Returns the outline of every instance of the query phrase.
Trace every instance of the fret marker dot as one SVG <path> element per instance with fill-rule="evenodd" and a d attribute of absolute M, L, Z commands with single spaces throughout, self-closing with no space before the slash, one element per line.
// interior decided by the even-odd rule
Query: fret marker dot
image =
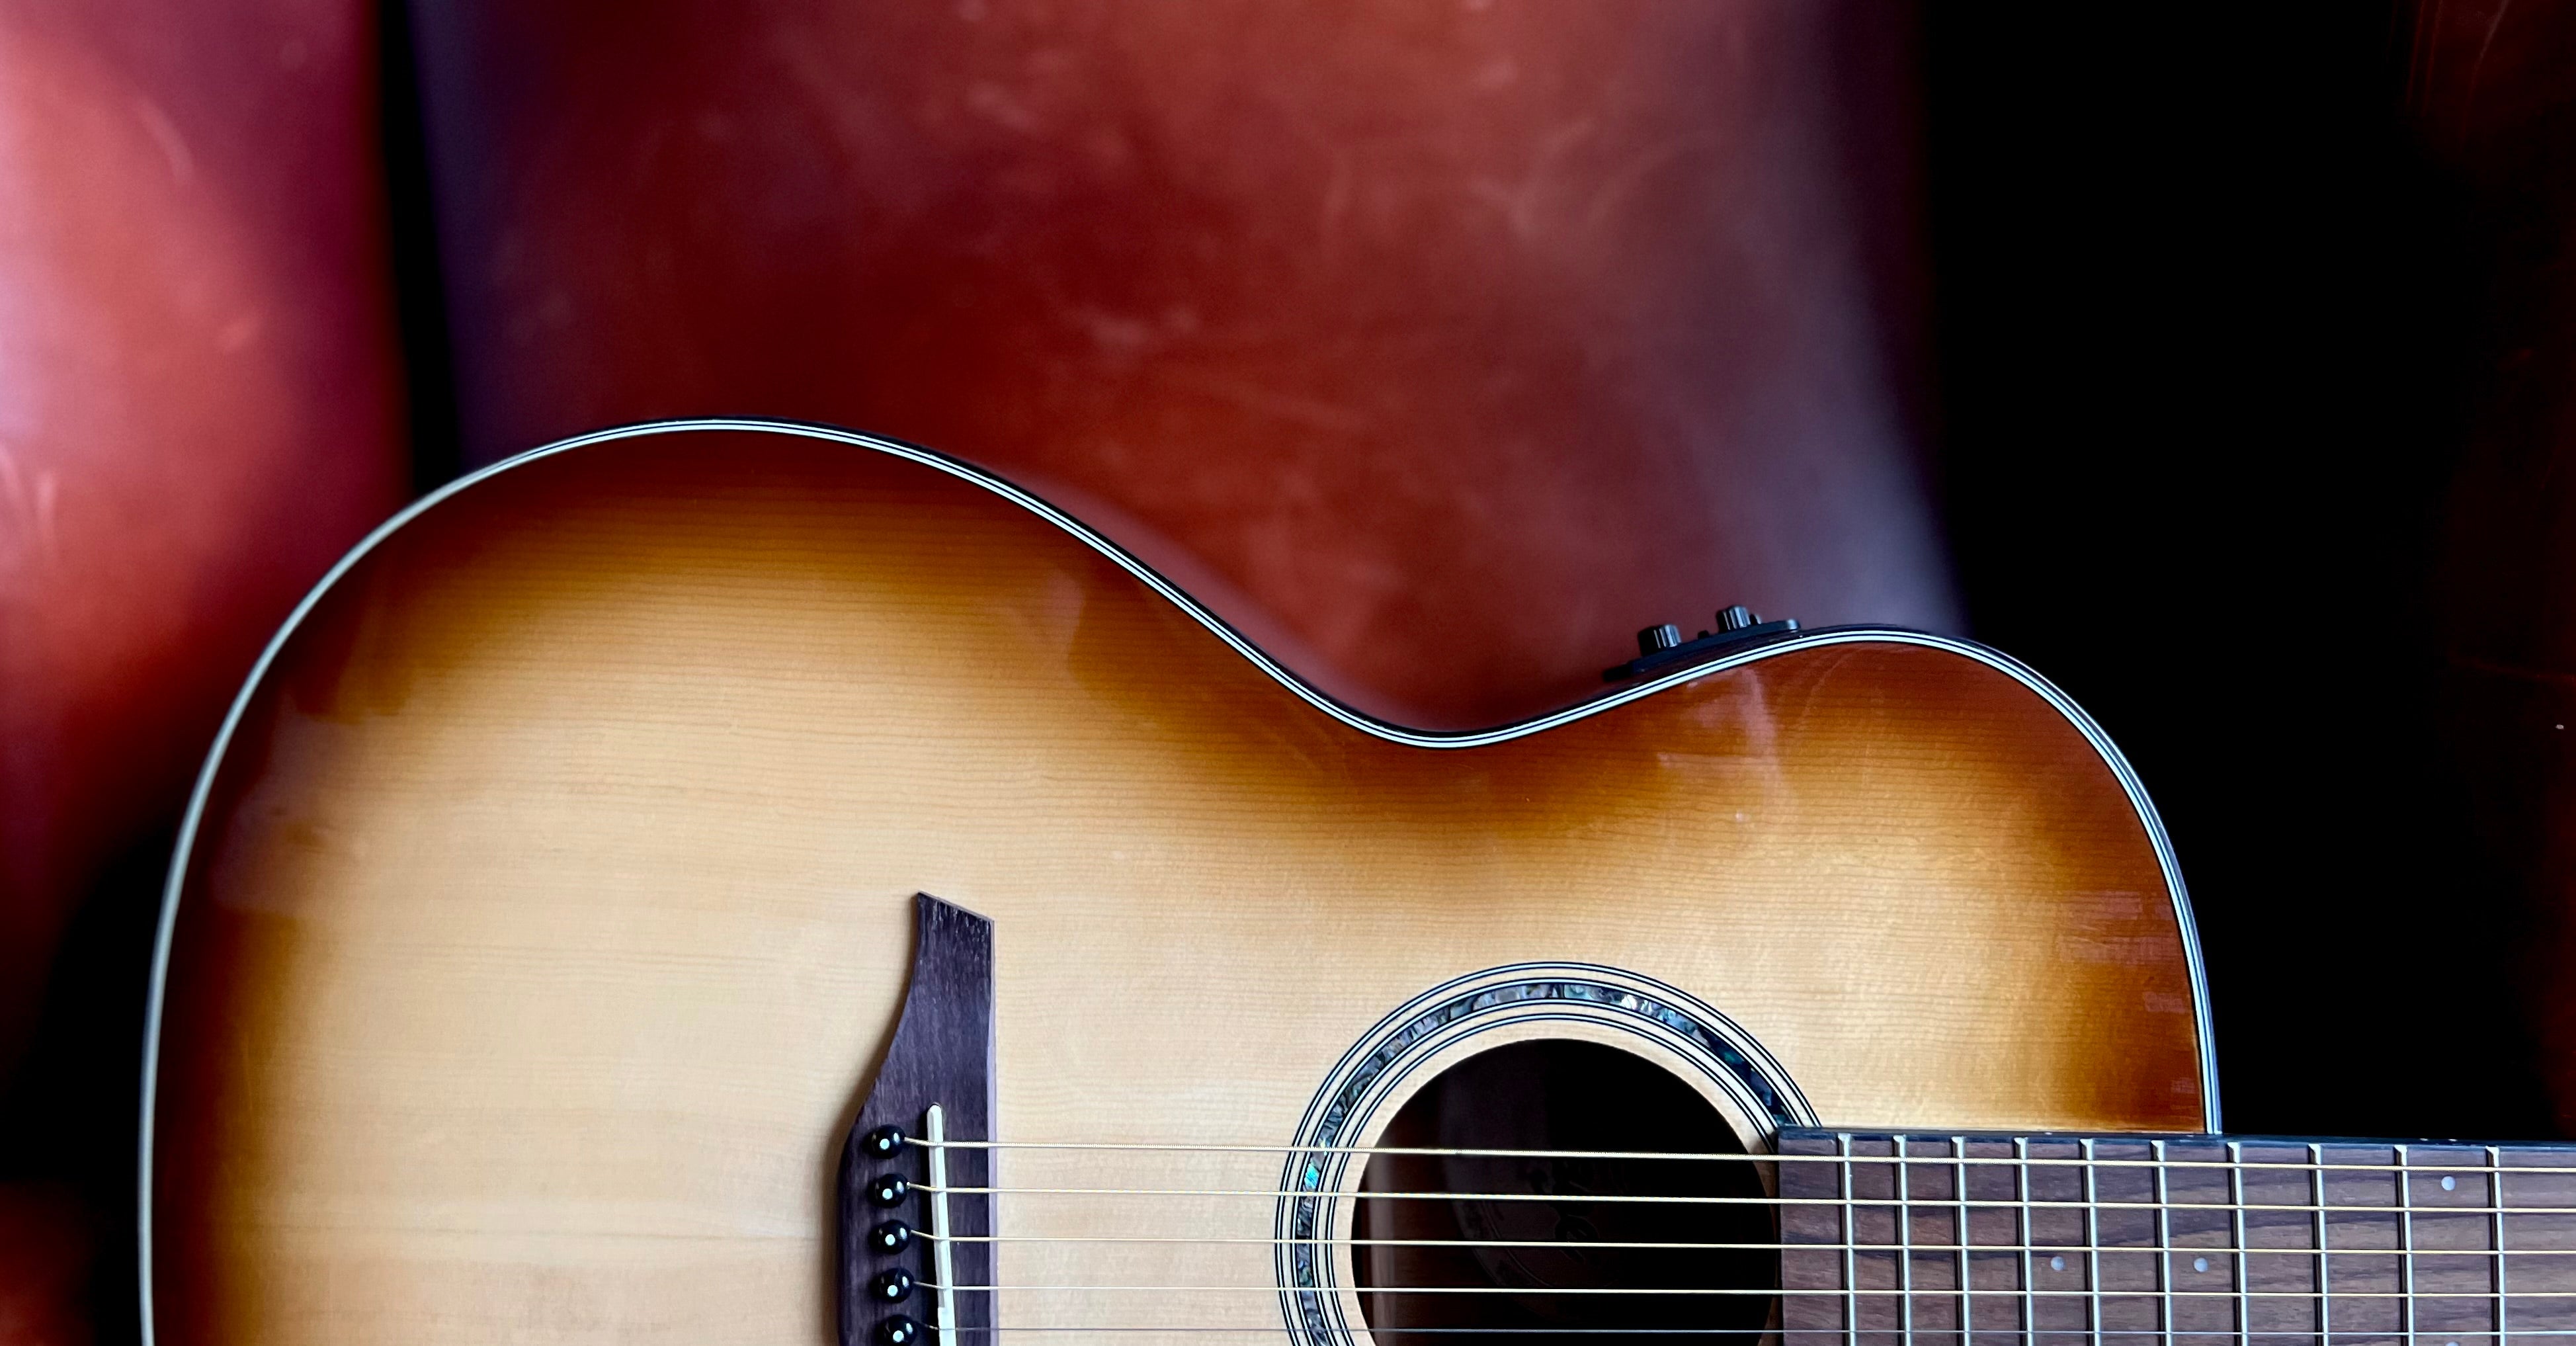
<path fill-rule="evenodd" d="M 2447 1175 L 2441 1178 L 2440 1185 L 2444 1191 L 2456 1190 L 2457 1182 L 2455 1177 Z M 2456 1346 L 2456 1343 L 2446 1343 L 2445 1346 Z"/>
<path fill-rule="evenodd" d="M 2054 1271 L 2063 1271 L 2065 1267 L 2065 1258 L 2061 1255 L 2055 1255 L 2050 1258 L 2050 1268 Z"/>
<path fill-rule="evenodd" d="M 2192 1263 L 2194 1272 L 2207 1272 L 2209 1268 L 2208 1258 L 2204 1257 L 2195 1257 Z"/>

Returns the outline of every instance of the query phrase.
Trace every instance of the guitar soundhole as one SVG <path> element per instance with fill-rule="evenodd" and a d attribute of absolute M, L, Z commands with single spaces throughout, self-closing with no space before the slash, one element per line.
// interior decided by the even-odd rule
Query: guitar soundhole
<path fill-rule="evenodd" d="M 1353 1231 L 1357 1243 L 1353 1260 L 1365 1320 L 1388 1346 L 1529 1346 L 1601 1342 L 1601 1329 L 1706 1334 L 1692 1339 L 1752 1343 L 1768 1324 L 1776 1276 L 1775 1225 L 1752 1163 L 1722 1160 L 1379 1155 L 1370 1158 L 1360 1180 L 1363 1193 L 1455 1193 L 1456 1199 L 1359 1199 Z M 1406 1148 L 1744 1154 L 1742 1142 L 1713 1107 L 1676 1077 L 1633 1054 L 1583 1041 L 1536 1041 L 1508 1045 L 1468 1058 L 1436 1077 L 1404 1106 L 1377 1143 Z M 1612 1195 L 1753 1198 L 1744 1202 L 1599 1200 Z M 1655 1294 L 1673 1288 L 1746 1290 L 1743 1294 Z"/>

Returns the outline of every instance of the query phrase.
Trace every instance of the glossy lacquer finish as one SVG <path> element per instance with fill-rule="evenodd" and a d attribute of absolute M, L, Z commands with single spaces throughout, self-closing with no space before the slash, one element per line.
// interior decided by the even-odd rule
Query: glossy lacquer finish
<path fill-rule="evenodd" d="M 865 445 L 704 431 L 594 444 L 507 468 L 393 530 L 322 595 L 245 701 L 195 828 L 169 941 L 152 1140 L 150 1272 L 160 1342 L 827 1341 L 831 1175 L 901 995 L 916 890 L 994 919 L 1002 1136 L 1282 1144 L 1339 1056 L 1388 1010 L 1456 975 L 1532 959 L 1604 963 L 1688 990 L 1759 1038 L 1828 1123 L 2198 1130 L 2205 1122 L 2193 972 L 2152 825 L 2077 723 L 1997 663 L 1890 635 L 1797 646 L 1530 734 L 1448 752 L 1399 741 L 1317 708 L 1101 550 L 980 483 Z M 1150 1273 L 1114 1244 L 1004 1245 L 1003 1283 L 1121 1284 Z M 1271 1285 L 1268 1248 L 1211 1246 L 1149 1271 L 1188 1285 Z M 1270 1208 L 1207 1202 L 1158 1211 L 1157 1232 L 1266 1234 Z M 1163 1307 L 1275 1325 L 1275 1299 Z M 1015 1183 L 1073 1176 L 1041 1153 L 1006 1161 Z M 1077 1209 L 1051 1228 L 1114 1227 Z M 1040 1214 L 1003 1200 L 1004 1231 Z"/>

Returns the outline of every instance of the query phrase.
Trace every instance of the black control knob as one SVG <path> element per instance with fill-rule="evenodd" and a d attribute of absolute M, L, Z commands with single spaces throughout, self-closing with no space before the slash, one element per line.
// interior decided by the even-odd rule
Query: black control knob
<path fill-rule="evenodd" d="M 864 1134 L 860 1144 L 861 1152 L 870 1157 L 882 1159 L 897 1155 L 908 1145 L 908 1137 L 897 1127 L 888 1125 L 875 1128 Z"/>
<path fill-rule="evenodd" d="M 1683 640 L 1678 626 L 1667 623 L 1642 629 L 1638 632 L 1637 639 L 1641 656 L 1649 656 L 1676 648 Z"/>
<path fill-rule="evenodd" d="M 900 1268 L 894 1268 L 880 1273 L 869 1282 L 868 1290 L 871 1298 L 879 1302 L 890 1304 L 901 1302 L 910 1294 L 916 1283 L 910 1273 Z"/>
<path fill-rule="evenodd" d="M 913 1230 L 900 1220 L 890 1220 L 878 1224 L 871 1229 L 868 1236 L 868 1244 L 878 1255 L 894 1255 L 904 1250 L 913 1239 Z"/>
<path fill-rule="evenodd" d="M 1759 623 L 1761 618 L 1746 606 L 1738 604 L 1717 611 L 1716 618 L 1718 631 L 1722 633 L 1744 630 Z"/>
<path fill-rule="evenodd" d="M 887 1174 L 879 1176 L 870 1183 L 867 1192 L 869 1200 L 880 1207 L 892 1207 L 900 1204 L 909 1196 L 911 1189 L 909 1183 L 898 1175 Z"/>
<path fill-rule="evenodd" d="M 897 1315 L 880 1322 L 875 1336 L 882 1346 L 911 1346 L 921 1339 L 922 1325 L 908 1316 Z"/>

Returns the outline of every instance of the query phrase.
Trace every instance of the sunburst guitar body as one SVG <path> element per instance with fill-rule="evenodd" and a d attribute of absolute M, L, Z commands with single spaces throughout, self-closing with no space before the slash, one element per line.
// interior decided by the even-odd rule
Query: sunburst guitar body
<path fill-rule="evenodd" d="M 145 1332 L 166 1346 L 472 1342 L 1514 1342 L 1944 1334 L 2149 1331 L 2262 1333 L 2264 1201 L 2180 1195 L 2214 1173 L 2247 1187 L 2245 1145 L 2220 1137 L 2188 909 L 2156 819 L 2116 751 L 2067 699 L 2000 654 L 1915 632 L 1842 629 L 1754 637 L 1616 684 L 1566 712 L 1485 732 L 1417 733 L 1319 694 L 1120 550 L 1002 482 L 926 451 L 820 428 L 689 422 L 608 433 L 534 454 L 427 501 L 344 562 L 277 639 L 235 708 L 193 804 L 164 919 L 145 1114 Z M 2290 1147 L 2319 1235 L 2341 1236 L 2345 1156 Z M 2511 1159 L 2460 1150 L 2415 1207 L 2489 1200 Z M 2159 1211 L 2158 1234 L 2113 1231 L 2109 1204 Z M 2383 1145 L 2373 1162 L 2403 1188 L 2426 1159 Z M 2102 1263 L 2155 1256 L 2153 1284 Z"/>

